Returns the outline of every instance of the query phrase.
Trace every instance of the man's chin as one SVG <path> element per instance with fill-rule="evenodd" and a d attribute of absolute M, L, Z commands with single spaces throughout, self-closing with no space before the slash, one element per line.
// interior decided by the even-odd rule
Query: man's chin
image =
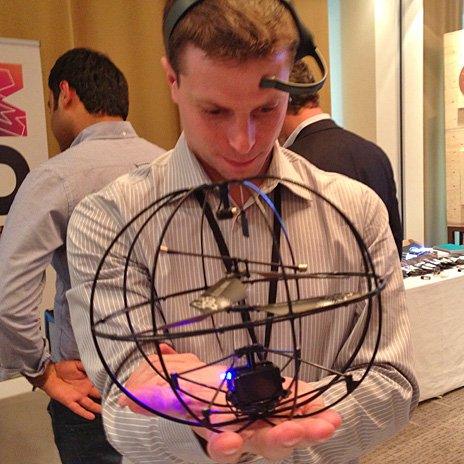
<path fill-rule="evenodd" d="M 261 164 L 253 163 L 253 159 L 251 163 L 240 163 L 230 162 L 226 161 L 222 171 L 223 178 L 228 180 L 235 179 L 240 180 L 260 176 L 266 174 L 268 170 L 269 163 Z"/>
<path fill-rule="evenodd" d="M 247 162 L 237 162 L 225 159 L 222 159 L 220 165 L 219 163 L 215 166 L 208 165 L 205 163 L 201 163 L 205 171 L 212 182 L 219 182 L 225 180 L 239 180 L 256 177 L 267 173 L 270 163 L 270 159 L 266 163 L 257 162 L 259 155 Z"/>

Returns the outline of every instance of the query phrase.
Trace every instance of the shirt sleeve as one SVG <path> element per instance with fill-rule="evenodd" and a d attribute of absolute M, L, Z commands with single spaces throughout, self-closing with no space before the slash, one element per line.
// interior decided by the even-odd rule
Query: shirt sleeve
<path fill-rule="evenodd" d="M 410 327 L 406 307 L 403 280 L 395 244 L 388 223 L 388 214 L 382 202 L 369 191 L 365 190 L 362 206 L 365 213 L 362 222 L 364 228 L 362 235 L 373 261 L 375 272 L 388 282 L 381 293 L 382 313 L 382 328 L 379 348 L 372 369 L 356 390 L 335 407 L 342 416 L 342 425 L 333 438 L 326 443 L 303 450 L 295 451 L 295 457 L 303 452 L 306 460 L 301 462 L 341 464 L 354 461 L 381 442 L 392 437 L 408 424 L 412 410 L 418 405 L 419 389 L 412 366 L 413 355 L 410 334 Z M 371 322 L 362 347 L 352 365 L 353 379 L 358 380 L 362 376 L 373 352 L 377 338 L 378 324 L 378 313 L 374 310 L 374 316 Z M 363 309 L 355 320 L 351 335 L 342 346 L 334 368 L 339 369 L 348 362 L 365 324 L 366 308 Z M 340 383 L 337 388 L 332 389 L 324 396 L 327 405 L 345 393 L 345 387 Z"/>
<path fill-rule="evenodd" d="M 124 285 L 125 258 L 129 253 L 130 243 L 124 238 L 117 240 L 107 254 L 98 279 L 98 297 L 93 304 L 94 314 L 89 313 L 92 286 L 99 263 L 107 248 L 128 219 L 119 217 L 122 208 L 112 199 L 119 196 L 117 192 L 112 196 L 112 191 L 117 190 L 117 182 L 102 191 L 83 200 L 74 211 L 69 224 L 67 240 L 68 260 L 72 287 L 67 294 L 73 330 L 86 371 L 93 382 L 102 392 L 103 421 L 108 439 L 117 450 L 133 462 L 165 463 L 170 462 L 180 464 L 188 463 L 209 464 L 213 462 L 208 458 L 189 426 L 177 423 L 155 416 L 146 416 L 134 413 L 127 408 L 119 407 L 118 400 L 122 393 L 109 377 L 98 356 L 92 336 L 91 323 L 110 315 L 123 306 L 121 291 Z M 99 338 L 98 345 L 110 370 L 118 373 L 118 380 L 123 384 L 141 358 L 135 343 Z M 149 300 L 150 288 L 149 272 L 141 265 L 132 259 L 127 269 L 126 292 L 127 304 L 137 306 L 140 313 L 140 305 Z M 128 335 L 128 328 L 122 316 L 106 321 L 104 330 L 116 335 Z M 149 330 L 151 318 L 137 316 L 134 329 L 138 331 Z M 146 351 L 150 350 L 149 345 L 145 346 Z"/>
<path fill-rule="evenodd" d="M 0 379 L 7 378 L 18 373 L 33 377 L 42 374 L 46 363 L 50 356 L 40 330 L 41 323 L 38 309 L 42 296 L 45 283 L 45 270 L 51 262 L 54 251 L 64 246 L 67 221 L 69 216 L 67 194 L 61 178 L 47 168 L 39 168 L 30 172 L 22 184 L 9 211 L 0 242 Z"/>

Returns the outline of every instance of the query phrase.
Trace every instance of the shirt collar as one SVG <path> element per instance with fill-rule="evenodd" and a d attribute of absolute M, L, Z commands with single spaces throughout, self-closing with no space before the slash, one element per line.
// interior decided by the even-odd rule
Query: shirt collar
<path fill-rule="evenodd" d="M 189 148 L 183 132 L 171 154 L 169 173 L 166 180 L 167 184 L 167 191 L 171 192 L 183 189 L 188 189 L 196 187 L 200 185 L 212 183 L 203 168 Z M 294 154 L 282 148 L 276 140 L 273 150 L 272 160 L 267 175 L 278 178 L 274 180 L 269 179 L 260 187 L 265 193 L 269 193 L 280 183 L 294 193 L 304 199 L 309 200 L 311 196 L 310 191 L 303 187 L 292 183 L 281 181 L 288 180 L 300 184 L 304 184 L 304 180 L 295 167 L 293 161 Z"/>
<path fill-rule="evenodd" d="M 321 113 L 316 115 L 315 115 L 306 119 L 302 123 L 297 126 L 287 139 L 283 145 L 284 148 L 287 148 L 292 145 L 299 134 L 304 128 L 313 123 L 323 120 L 329 119 L 332 117 L 326 113 Z"/>
<path fill-rule="evenodd" d="M 305 185 L 304 180 L 296 168 L 293 162 L 293 158 L 295 155 L 291 152 L 281 147 L 279 143 L 276 141 L 273 151 L 273 157 L 268 172 L 268 174 L 282 180 L 268 181 L 270 187 L 269 192 L 279 183 L 283 185 L 295 194 L 306 200 L 310 200 L 311 194 L 309 190 L 302 185 Z M 263 191 L 267 191 L 267 182 L 263 187 Z M 292 181 L 290 182 L 285 182 L 285 180 Z"/>
<path fill-rule="evenodd" d="M 138 137 L 130 122 L 126 121 L 104 121 L 88 126 L 79 133 L 70 146 L 72 147 L 86 140 L 130 138 Z"/>
<path fill-rule="evenodd" d="M 166 180 L 167 186 L 167 191 L 171 192 L 183 189 L 188 189 L 196 187 L 200 185 L 211 183 L 211 181 L 207 175 L 199 162 L 188 146 L 184 133 L 182 133 L 178 140 L 178 141 L 171 153 L 170 162 L 169 173 Z"/>

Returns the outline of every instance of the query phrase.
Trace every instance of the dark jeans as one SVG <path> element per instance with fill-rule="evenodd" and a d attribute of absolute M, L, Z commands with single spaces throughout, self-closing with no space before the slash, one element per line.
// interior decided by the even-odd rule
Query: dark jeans
<path fill-rule="evenodd" d="M 99 415 L 92 421 L 87 420 L 76 414 L 55 400 L 51 400 L 48 406 L 48 411 L 51 417 L 55 443 L 57 447 L 63 464 L 120 464 L 122 461 L 122 457 L 109 443 L 106 439 L 104 432 L 101 416 Z"/>

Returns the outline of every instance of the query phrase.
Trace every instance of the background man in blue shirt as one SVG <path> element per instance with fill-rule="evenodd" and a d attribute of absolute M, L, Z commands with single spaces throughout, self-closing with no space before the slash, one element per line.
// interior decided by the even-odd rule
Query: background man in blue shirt
<path fill-rule="evenodd" d="M 0 378 L 6 379 L 20 372 L 35 386 L 42 389 L 51 399 L 49 407 L 56 442 L 63 464 L 90 463 L 119 463 L 122 457 L 107 443 L 103 430 L 100 413 L 99 394 L 88 378 L 80 360 L 69 319 L 69 310 L 65 295 L 70 286 L 66 254 L 66 232 L 69 219 L 74 208 L 87 194 L 97 191 L 116 178 L 142 164 L 149 163 L 164 150 L 138 137 L 130 123 L 126 121 L 128 113 L 128 86 L 124 75 L 105 55 L 89 49 L 77 48 L 67 52 L 57 60 L 50 73 L 48 83 L 50 90 L 48 105 L 50 112 L 52 130 L 63 152 L 30 172 L 21 187 L 9 212 L 0 241 Z M 51 354 L 40 332 L 41 316 L 38 311 L 45 283 L 45 270 L 50 263 L 57 273 L 53 329 L 51 333 Z"/>

